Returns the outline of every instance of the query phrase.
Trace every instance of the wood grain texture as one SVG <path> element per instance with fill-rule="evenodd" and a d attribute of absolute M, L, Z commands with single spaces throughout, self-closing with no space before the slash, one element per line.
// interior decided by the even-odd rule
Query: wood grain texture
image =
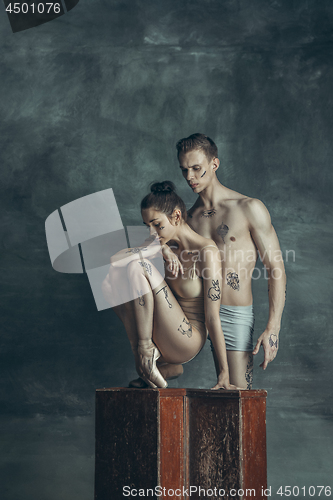
<path fill-rule="evenodd" d="M 188 430 L 189 464 L 188 486 L 197 485 L 205 489 L 213 487 L 222 488 L 228 490 L 240 484 L 239 430 L 239 407 L 237 398 L 202 397 L 194 394 L 187 398 L 188 406 Z"/>
<path fill-rule="evenodd" d="M 266 391 L 256 391 L 257 395 L 247 394 L 247 392 L 253 393 L 253 391 L 241 391 L 243 396 L 241 399 L 241 422 L 242 444 L 242 484 L 244 489 L 255 489 L 256 493 L 256 498 L 267 498 L 262 493 L 262 488 L 267 489 L 267 473 L 266 430 Z"/>
<path fill-rule="evenodd" d="M 172 393 L 160 392 L 159 413 L 159 463 L 160 467 L 159 474 L 159 485 L 166 488 L 175 490 L 183 487 L 185 479 L 185 465 L 186 457 L 184 451 L 184 430 L 185 426 L 184 413 L 184 398 L 187 391 L 183 390 L 181 391 L 173 391 Z M 179 496 L 174 497 L 179 499 Z M 173 498 L 169 496 L 170 500 Z"/>
<path fill-rule="evenodd" d="M 154 391 L 140 391 L 140 395 L 135 389 L 116 389 L 114 390 L 101 390 L 96 392 L 96 441 L 95 474 L 95 500 L 117 500 L 123 498 L 123 486 L 128 486 L 139 489 L 142 485 L 146 488 L 154 488 L 158 482 L 158 393 Z"/>
<path fill-rule="evenodd" d="M 214 496 L 217 500 L 230 498 L 230 491 L 234 490 L 232 497 L 239 500 L 242 496 L 237 490 L 255 489 L 250 498 L 262 498 L 261 491 L 267 485 L 266 456 L 266 426 L 265 415 L 266 391 L 216 391 L 197 389 L 147 389 L 143 390 L 117 388 L 96 391 L 96 453 L 95 500 L 123 499 L 123 486 L 134 488 L 153 489 L 157 486 L 175 491 L 197 486 L 206 491 L 210 489 L 225 490 L 224 496 Z M 184 498 L 177 493 L 166 497 L 173 500 Z M 193 499 L 200 498 L 198 492 L 191 495 Z"/>

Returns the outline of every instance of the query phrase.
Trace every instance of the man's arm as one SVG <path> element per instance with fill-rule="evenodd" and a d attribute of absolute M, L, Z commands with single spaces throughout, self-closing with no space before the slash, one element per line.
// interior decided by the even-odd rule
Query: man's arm
<path fill-rule="evenodd" d="M 265 330 L 259 338 L 252 354 L 257 354 L 261 345 L 263 346 L 265 357 L 263 362 L 260 366 L 265 370 L 267 366 L 276 356 L 279 344 L 279 335 L 281 324 L 281 319 L 285 301 L 286 279 L 284 264 L 278 239 L 275 231 L 271 223 L 271 219 L 268 211 L 262 202 L 255 199 L 250 199 L 246 205 L 246 214 L 248 218 L 250 231 L 251 235 L 260 255 L 262 262 L 267 270 L 268 276 L 269 316 L 267 325 Z"/>
<path fill-rule="evenodd" d="M 212 389 L 227 389 L 230 390 L 238 388 L 230 383 L 226 347 L 219 314 L 221 298 L 221 293 L 222 275 L 218 249 L 211 246 L 202 250 L 199 263 L 203 280 L 204 290 L 204 298 L 205 324 L 213 344 L 216 357 L 217 383 Z"/>

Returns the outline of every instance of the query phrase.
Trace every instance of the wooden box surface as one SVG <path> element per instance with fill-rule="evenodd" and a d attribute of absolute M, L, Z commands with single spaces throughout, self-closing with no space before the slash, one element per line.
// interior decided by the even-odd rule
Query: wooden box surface
<path fill-rule="evenodd" d="M 153 498 L 184 499 L 188 498 L 197 499 L 209 496 L 216 499 L 233 498 L 266 498 L 261 491 L 267 487 L 266 440 L 266 391 L 258 390 L 217 391 L 193 389 L 143 389 L 112 388 L 96 390 L 96 445 L 95 500 L 116 500 L 135 496 Z"/>

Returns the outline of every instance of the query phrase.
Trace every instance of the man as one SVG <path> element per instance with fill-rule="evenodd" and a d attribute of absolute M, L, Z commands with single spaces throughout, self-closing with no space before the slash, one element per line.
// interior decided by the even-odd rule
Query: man
<path fill-rule="evenodd" d="M 198 198 L 193 206 L 188 212 L 188 224 L 200 235 L 213 239 L 220 251 L 223 276 L 220 313 L 222 328 L 225 335 L 230 376 L 230 383 L 242 388 L 251 388 L 253 376 L 253 355 L 257 354 L 262 344 L 265 357 L 260 366 L 265 370 L 269 362 L 273 360 L 277 354 L 282 313 L 284 308 L 286 280 L 283 260 L 277 236 L 271 222 L 269 213 L 261 201 L 240 194 L 222 185 L 216 176 L 216 172 L 220 164 L 216 145 L 210 138 L 202 134 L 194 134 L 177 142 L 179 166 L 186 181 Z M 257 259 L 257 251 L 266 267 L 268 278 L 269 313 L 267 326 L 259 338 L 253 351 L 252 338 L 254 319 L 253 315 L 251 278 Z"/>

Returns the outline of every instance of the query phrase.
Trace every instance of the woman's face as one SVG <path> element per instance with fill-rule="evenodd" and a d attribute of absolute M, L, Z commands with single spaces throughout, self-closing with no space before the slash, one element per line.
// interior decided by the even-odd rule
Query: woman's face
<path fill-rule="evenodd" d="M 142 210 L 142 214 L 143 222 L 150 230 L 150 235 L 156 235 L 159 239 L 162 245 L 171 240 L 174 236 L 176 231 L 176 227 L 174 223 L 173 224 L 173 219 L 169 220 L 165 213 L 159 211 L 153 208 L 151 208 Z"/>

